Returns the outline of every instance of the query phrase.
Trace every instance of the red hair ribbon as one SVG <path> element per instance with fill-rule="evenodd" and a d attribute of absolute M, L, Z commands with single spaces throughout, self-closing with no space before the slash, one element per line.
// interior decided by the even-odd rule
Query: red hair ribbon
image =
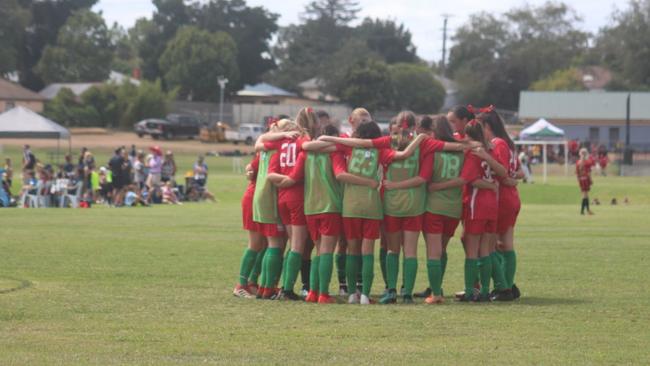
<path fill-rule="evenodd" d="M 307 107 L 306 109 L 307 113 L 314 113 L 314 112 L 312 107 Z"/>
<path fill-rule="evenodd" d="M 468 121 L 468 125 L 472 127 L 478 124 L 478 120 L 474 119 L 472 119 L 469 123 Z"/>
<path fill-rule="evenodd" d="M 268 120 L 268 127 L 270 128 L 277 124 L 278 120 L 278 119 L 274 117 L 270 117 Z"/>
<path fill-rule="evenodd" d="M 408 129 L 409 127 L 408 121 L 407 118 L 403 118 L 401 122 L 401 128 L 404 129 Z"/>
<path fill-rule="evenodd" d="M 487 106 L 489 107 L 484 107 L 479 109 L 479 112 L 482 113 L 490 113 L 494 111 L 495 109 L 496 108 L 492 105 Z"/>
<path fill-rule="evenodd" d="M 476 112 L 476 110 L 471 104 L 466 107 L 469 112 L 473 114 L 477 113 Z"/>

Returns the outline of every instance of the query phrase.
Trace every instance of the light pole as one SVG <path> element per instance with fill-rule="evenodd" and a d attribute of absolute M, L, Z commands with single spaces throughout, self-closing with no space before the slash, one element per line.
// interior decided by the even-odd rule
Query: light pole
<path fill-rule="evenodd" d="M 228 79 L 222 76 L 221 75 L 218 79 L 218 83 L 220 87 L 220 96 L 219 117 L 219 122 L 223 122 L 223 110 L 224 96 L 224 92 L 227 82 L 228 84 Z"/>

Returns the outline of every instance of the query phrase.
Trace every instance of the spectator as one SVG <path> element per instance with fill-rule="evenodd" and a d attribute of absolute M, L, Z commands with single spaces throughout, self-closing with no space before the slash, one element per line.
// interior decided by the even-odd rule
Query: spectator
<path fill-rule="evenodd" d="M 162 193 L 162 202 L 168 204 L 176 204 L 180 205 L 183 204 L 179 201 L 177 196 L 173 189 L 173 187 L 171 181 L 167 181 L 162 187 L 161 189 Z"/>
<path fill-rule="evenodd" d="M 161 181 L 165 183 L 171 181 L 173 186 L 175 184 L 175 179 L 174 179 L 177 169 L 176 165 L 172 151 L 167 150 L 162 164 L 161 171 Z"/>
<path fill-rule="evenodd" d="M 84 153 L 83 163 L 82 161 L 83 167 L 83 191 L 85 192 L 92 191 L 92 186 L 91 177 L 93 172 L 95 168 L 95 161 L 93 155 L 89 150 Z"/>
<path fill-rule="evenodd" d="M 530 160 L 527 153 L 525 149 L 522 149 L 518 157 L 520 164 L 522 170 L 524 174 L 524 178 L 523 179 L 524 183 L 533 183 L 531 170 L 530 169 Z"/>
<path fill-rule="evenodd" d="M 200 154 L 197 160 L 193 167 L 193 187 L 191 197 L 196 200 L 205 199 L 209 199 L 214 202 L 216 201 L 214 195 L 208 191 L 206 186 L 208 174 L 208 166 L 204 161 L 204 157 Z"/>
<path fill-rule="evenodd" d="M 143 189 L 145 185 L 146 178 L 144 158 L 145 158 L 144 152 L 140 150 L 136 153 L 136 157 L 134 160 L 133 165 L 134 177 L 133 181 L 137 188 L 137 192 L 140 193 Z"/>
<path fill-rule="evenodd" d="M 124 200 L 124 206 L 131 207 L 136 206 L 138 203 L 144 206 L 148 206 L 147 202 L 143 198 L 138 192 L 139 190 L 136 184 L 128 185 Z M 128 156 L 127 159 L 128 161 Z"/>
<path fill-rule="evenodd" d="M 65 162 L 62 167 L 63 172 L 68 178 L 72 178 L 75 174 L 75 167 L 73 163 L 72 162 L 72 158 L 70 154 L 66 154 L 65 157 Z"/>
<path fill-rule="evenodd" d="M 34 170 L 36 166 L 36 157 L 32 152 L 29 145 L 25 144 L 23 151 L 23 164 L 22 168 L 23 176 L 23 185 L 27 185 L 34 176 Z"/>
<path fill-rule="evenodd" d="M 158 146 L 154 146 L 149 149 L 153 154 L 152 158 L 149 161 L 149 174 L 147 180 L 147 185 L 150 190 L 155 187 L 160 186 L 161 181 L 162 159 L 162 151 Z"/>
<path fill-rule="evenodd" d="M 124 161 L 122 154 L 122 148 L 115 149 L 115 153 L 108 163 L 112 178 L 112 191 L 113 203 L 117 206 L 121 205 L 122 201 L 122 195 L 125 184 L 122 178 L 122 168 Z"/>
<path fill-rule="evenodd" d="M 131 146 L 131 149 L 129 153 L 129 159 L 132 165 L 134 165 L 135 161 L 135 160 L 137 156 L 136 146 L 133 143 Z"/>
<path fill-rule="evenodd" d="M 99 195 L 100 199 L 105 203 L 112 204 L 112 182 L 111 173 L 106 168 L 102 166 L 99 170 L 99 178 L 98 176 L 100 190 Z"/>
<path fill-rule="evenodd" d="M 13 172 L 12 161 L 10 158 L 6 158 L 5 160 L 4 171 L 4 175 L 5 173 L 4 179 L 8 184 L 8 185 L 10 189 L 13 181 Z"/>

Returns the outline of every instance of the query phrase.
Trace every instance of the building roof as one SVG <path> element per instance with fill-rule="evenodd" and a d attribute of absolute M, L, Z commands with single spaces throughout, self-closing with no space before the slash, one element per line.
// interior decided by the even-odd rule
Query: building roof
<path fill-rule="evenodd" d="M 93 86 L 103 85 L 103 82 L 82 82 L 78 83 L 54 83 L 47 86 L 38 93 L 48 100 L 54 99 L 61 89 L 66 88 L 70 89 L 74 95 L 78 97 Z M 108 83 L 112 82 L 117 84 L 121 84 L 127 81 L 135 85 L 139 85 L 140 81 L 121 73 L 115 71 L 111 71 L 108 79 L 104 83 Z"/>
<path fill-rule="evenodd" d="M 624 120 L 626 116 L 626 102 L 628 94 L 631 94 L 630 115 L 631 120 L 650 120 L 650 109 L 646 107 L 650 105 L 650 93 L 641 92 L 539 92 L 523 91 L 520 95 L 519 110 L 519 118 L 524 119 L 536 119 L 540 118 L 568 120 L 574 119 L 579 120 Z"/>
<path fill-rule="evenodd" d="M 44 101 L 45 99 L 40 95 L 30 90 L 25 88 L 18 84 L 2 78 L 0 78 L 0 100 L 32 101 Z"/>
<path fill-rule="evenodd" d="M 18 106 L 0 114 L 0 137 L 45 138 L 68 138 L 70 135 L 69 131 L 55 122 L 48 119 L 22 106 Z"/>
<path fill-rule="evenodd" d="M 256 97 L 265 96 L 281 96 L 296 97 L 297 95 L 293 93 L 267 83 L 259 83 L 254 85 L 245 85 L 244 89 L 237 92 L 237 96 L 258 96 Z"/>

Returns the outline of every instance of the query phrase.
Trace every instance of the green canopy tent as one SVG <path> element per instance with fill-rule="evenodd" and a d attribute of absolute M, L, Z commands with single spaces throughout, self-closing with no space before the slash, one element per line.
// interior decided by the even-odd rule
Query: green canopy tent
<path fill-rule="evenodd" d="M 519 135 L 519 140 L 515 142 L 518 145 L 543 145 L 543 182 L 547 183 L 547 145 L 564 145 L 565 165 L 565 176 L 568 176 L 568 142 L 565 137 L 565 132 L 548 121 L 543 118 L 523 129 Z"/>

